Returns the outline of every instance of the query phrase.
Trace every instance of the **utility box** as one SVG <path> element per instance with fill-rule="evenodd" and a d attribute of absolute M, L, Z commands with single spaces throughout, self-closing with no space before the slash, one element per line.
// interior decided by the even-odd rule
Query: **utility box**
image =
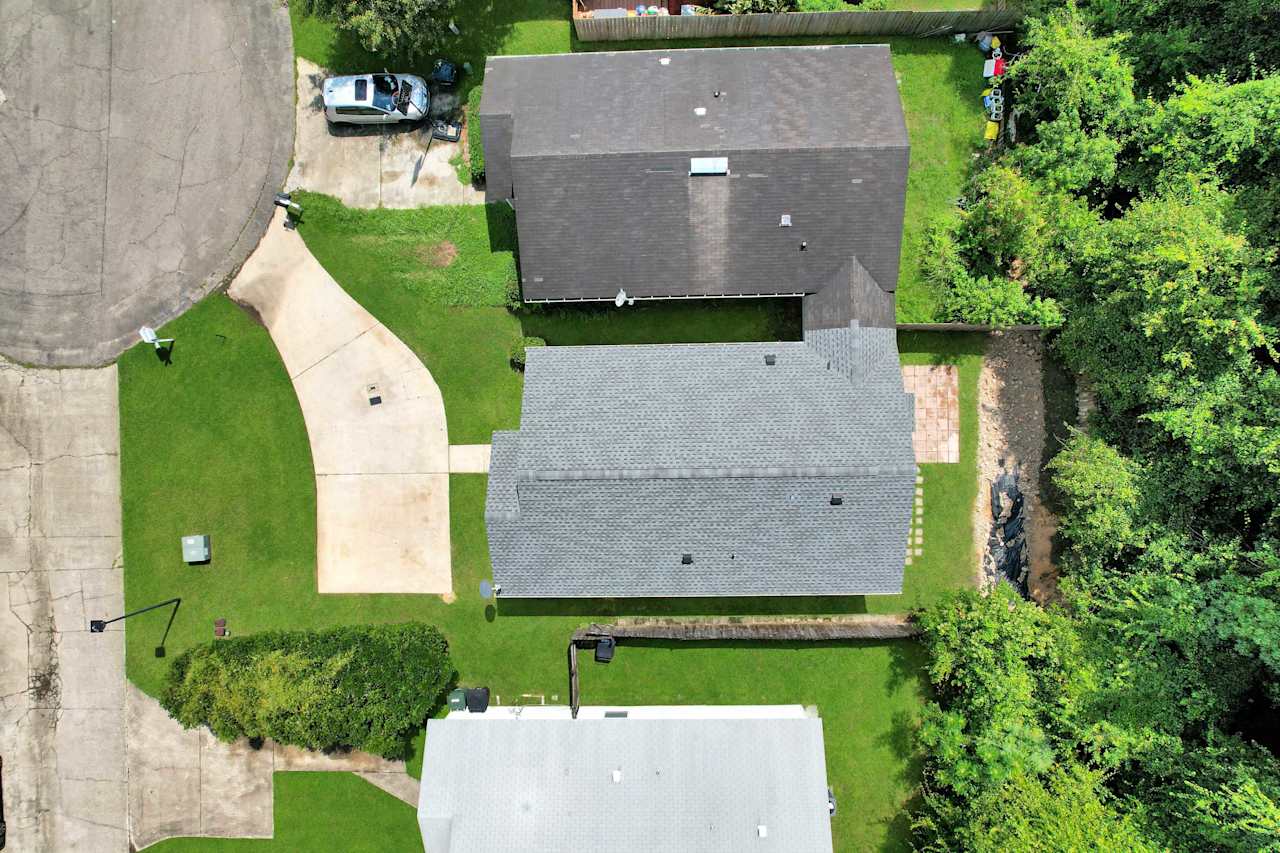
<path fill-rule="evenodd" d="M 448 695 L 448 709 L 451 711 L 460 711 L 466 709 L 466 691 L 460 687 L 451 691 Z"/>
<path fill-rule="evenodd" d="M 206 535 L 190 535 L 182 537 L 181 542 L 183 559 L 188 564 L 200 564 L 210 562 L 210 537 Z"/>

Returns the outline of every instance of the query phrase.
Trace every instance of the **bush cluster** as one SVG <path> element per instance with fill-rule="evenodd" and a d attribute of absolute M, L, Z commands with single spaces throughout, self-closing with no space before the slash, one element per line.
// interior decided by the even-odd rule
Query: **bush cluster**
<path fill-rule="evenodd" d="M 437 629 L 420 622 L 389 625 L 348 626 L 318 631 L 267 632 L 216 641 L 187 650 L 172 662 L 160 702 L 167 712 L 187 729 L 205 725 L 222 741 L 232 741 L 243 737 L 267 739 L 316 751 L 352 747 L 389 758 L 407 758 L 408 738 L 422 725 L 455 676 L 445 639 Z"/>
<path fill-rule="evenodd" d="M 532 336 L 523 336 L 512 343 L 509 353 L 510 362 L 514 368 L 520 370 L 524 369 L 526 362 L 526 349 L 532 347 L 540 347 L 546 345 L 546 341 L 540 337 Z"/>

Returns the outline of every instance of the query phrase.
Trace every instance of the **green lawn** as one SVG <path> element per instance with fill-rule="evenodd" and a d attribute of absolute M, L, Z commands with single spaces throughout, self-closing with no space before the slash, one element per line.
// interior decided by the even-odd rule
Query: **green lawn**
<path fill-rule="evenodd" d="M 283 772 L 274 774 L 274 839 L 241 839 L 180 838 L 161 842 L 146 849 L 155 853 L 292 853 L 330 850 L 352 853 L 420 853 L 423 849 L 415 809 L 350 773 L 304 772 Z"/>
<path fill-rule="evenodd" d="M 926 559 L 917 563 L 900 600 L 804 599 L 502 603 L 494 613 L 478 595 L 478 581 L 490 574 L 483 518 L 485 477 L 459 474 L 450 479 L 455 603 L 428 596 L 319 596 L 315 588 L 314 488 L 304 426 L 285 372 L 264 329 L 223 295 L 208 298 L 162 331 L 178 340 L 170 366 L 159 362 L 153 350 L 135 346 L 120 361 L 126 600 L 130 609 L 177 595 L 184 599 L 166 644 L 170 656 L 211 636 L 213 618 L 225 617 L 233 633 L 415 619 L 436 623 L 447 636 L 463 683 L 488 685 L 507 703 L 525 694 L 566 702 L 565 645 L 572 630 L 589 620 L 633 613 L 810 613 L 900 609 L 968 576 L 969 547 L 930 547 L 968 530 L 972 491 L 926 470 Z M 910 736 L 924 696 L 923 653 L 914 643 L 808 645 L 625 647 L 611 667 L 586 666 L 583 678 L 584 701 L 595 703 L 797 702 L 817 705 L 825 719 L 829 775 L 843 805 L 834 825 L 839 850 L 900 849 L 907 843 L 903 808 L 919 778 Z M 485 388 L 486 377 L 499 376 L 518 390 L 520 377 L 507 367 L 502 349 L 491 358 L 475 348 L 477 339 L 517 331 L 520 321 L 499 308 L 452 308 L 442 323 L 410 335 L 414 321 L 382 314 L 417 349 L 431 336 L 448 334 L 451 348 L 472 354 L 466 381 L 449 375 L 449 361 L 434 364 L 452 419 L 460 404 L 477 430 L 484 419 L 464 401 L 467 392 L 500 405 L 496 418 L 515 421 L 514 396 Z M 662 323 L 640 312 L 573 320 L 570 314 L 535 317 L 553 340 L 645 339 Z M 126 635 L 129 678 L 151 694 L 159 691 L 167 661 L 153 657 L 168 617 L 158 612 L 133 619 Z M 685 307 L 701 313 L 707 329 L 751 335 L 773 328 L 781 304 L 733 303 Z M 933 358 L 936 350 L 961 363 L 969 409 L 976 375 L 976 345 L 967 339 L 902 336 L 907 358 Z M 213 562 L 205 567 L 187 567 L 179 560 L 178 537 L 196 531 L 212 535 Z M 715 324 L 717 306 L 744 313 Z M 697 322 L 685 316 L 680 337 L 691 337 Z M 348 283 L 358 300 L 369 294 Z"/>
<path fill-rule="evenodd" d="M 980 103 L 982 57 L 972 45 L 956 45 L 949 39 L 831 37 L 733 40 L 682 40 L 659 42 L 578 42 L 572 35 L 568 0 L 465 0 L 457 19 L 463 35 L 447 48 L 450 58 L 472 62 L 473 72 L 462 84 L 463 95 L 482 80 L 485 55 L 538 54 L 591 50 L 665 49 L 790 44 L 888 43 L 891 49 L 912 147 L 897 301 L 898 319 L 905 323 L 929 322 L 937 318 L 941 294 L 923 278 L 919 268 L 919 253 L 926 227 L 935 219 L 952 215 L 971 159 L 981 141 L 983 125 Z M 394 58 L 372 56 L 327 24 L 305 16 L 291 5 L 296 54 L 335 71 L 351 71 L 392 66 L 421 71 L 429 68 L 433 58 L 398 64 Z"/>

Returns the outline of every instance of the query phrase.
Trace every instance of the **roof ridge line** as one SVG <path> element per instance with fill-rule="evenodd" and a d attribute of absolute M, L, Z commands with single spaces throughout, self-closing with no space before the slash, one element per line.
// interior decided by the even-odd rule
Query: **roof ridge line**
<path fill-rule="evenodd" d="M 882 465 L 836 466 L 728 466 L 706 467 L 656 467 L 589 469 L 557 469 L 523 470 L 517 472 L 517 482 L 542 482 L 661 479 L 820 478 L 841 478 L 865 476 L 916 474 L 916 465 Z"/>

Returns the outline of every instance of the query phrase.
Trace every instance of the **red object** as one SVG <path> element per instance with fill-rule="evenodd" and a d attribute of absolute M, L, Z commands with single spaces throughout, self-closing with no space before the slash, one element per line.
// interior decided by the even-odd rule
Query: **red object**
<path fill-rule="evenodd" d="M 1003 57 L 999 57 L 994 60 L 994 76 L 998 77 L 1003 75 L 1005 72 L 1005 61 Z"/>

